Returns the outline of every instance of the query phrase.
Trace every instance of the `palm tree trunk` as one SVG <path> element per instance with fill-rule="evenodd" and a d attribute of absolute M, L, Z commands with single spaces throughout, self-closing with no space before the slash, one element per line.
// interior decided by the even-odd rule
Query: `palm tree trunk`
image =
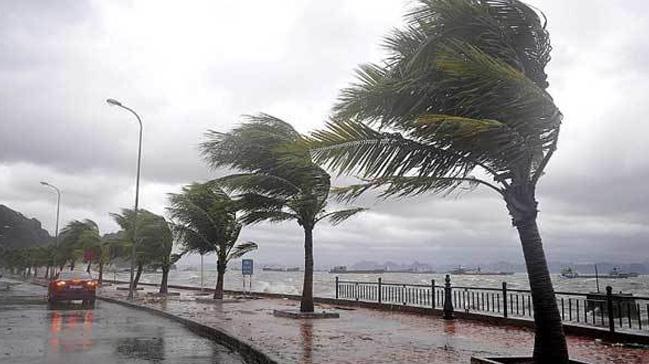
<path fill-rule="evenodd" d="M 136 274 L 134 278 L 133 284 L 133 288 L 134 290 L 136 289 L 140 278 L 143 270 L 143 265 L 140 263 L 138 263 Z"/>
<path fill-rule="evenodd" d="M 160 294 L 167 294 L 168 292 L 168 281 L 169 267 L 164 267 L 163 265 L 162 270 L 162 278 L 159 291 Z"/>
<path fill-rule="evenodd" d="M 99 264 L 99 268 L 98 279 L 99 285 L 102 285 L 103 283 L 103 271 L 104 263 L 100 261 Z"/>
<path fill-rule="evenodd" d="M 543 247 L 536 220 L 538 215 L 537 202 L 535 198 L 535 184 L 527 183 L 513 184 L 505 193 L 505 200 L 514 225 L 518 231 L 523 250 L 531 293 L 534 312 L 535 332 L 535 341 L 533 357 L 535 363 L 548 363 L 567 364 L 569 359 L 567 345 L 552 283 Z"/>
<path fill-rule="evenodd" d="M 49 275 L 50 270 L 50 266 L 48 265 L 47 264 L 45 274 L 45 278 L 49 278 L 50 274 Z"/>
<path fill-rule="evenodd" d="M 555 363 L 559 364 L 568 363 L 568 352 L 567 345 L 551 279 L 541 239 L 535 219 L 518 223 L 516 227 L 522 244 L 534 309 L 535 333 L 535 340 L 533 356 L 535 363 Z"/>
<path fill-rule="evenodd" d="M 224 258 L 219 258 L 217 262 L 217 281 L 213 298 L 216 299 L 223 299 L 224 280 L 224 276 L 226 269 L 227 263 Z"/>
<path fill-rule="evenodd" d="M 314 312 L 313 289 L 313 267 L 314 263 L 313 254 L 313 228 L 309 226 L 304 226 L 305 240 L 304 246 L 305 252 L 305 265 L 303 287 L 300 310 L 302 312 Z"/>

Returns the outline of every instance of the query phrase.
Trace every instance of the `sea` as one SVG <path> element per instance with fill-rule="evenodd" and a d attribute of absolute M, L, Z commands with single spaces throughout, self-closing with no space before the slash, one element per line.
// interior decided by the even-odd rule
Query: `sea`
<path fill-rule="evenodd" d="M 300 295 L 302 291 L 303 272 L 287 272 L 265 271 L 259 269 L 250 277 L 243 277 L 240 270 L 227 270 L 224 281 L 225 289 L 238 290 L 244 289 L 258 292 Z M 417 284 L 430 285 L 433 279 L 436 285 L 443 285 L 445 273 L 390 273 L 372 274 L 356 273 L 336 274 L 318 270 L 314 274 L 314 295 L 320 297 L 335 297 L 335 277 L 338 276 L 340 280 L 351 281 L 376 282 L 380 276 L 383 283 Z M 512 275 L 455 275 L 451 277 L 453 286 L 482 287 L 498 289 L 502 288 L 502 282 L 507 282 L 507 287 L 517 289 L 529 289 L 527 274 L 523 273 L 516 273 Z M 641 275 L 637 277 L 611 279 L 599 278 L 599 290 L 605 293 L 605 287 L 610 285 L 615 293 L 619 292 L 632 293 L 637 296 L 649 297 L 649 275 Z M 556 273 L 552 275 L 555 291 L 588 293 L 597 291 L 597 280 L 593 278 L 565 278 Z M 187 266 L 172 270 L 169 275 L 169 284 L 183 285 L 201 287 L 201 276 L 200 267 Z M 203 284 L 205 288 L 213 288 L 216 283 L 216 270 L 205 268 L 203 274 Z M 161 273 L 143 273 L 141 282 L 159 284 L 161 277 Z M 104 272 L 107 279 L 129 280 L 129 272 L 110 272 Z"/>

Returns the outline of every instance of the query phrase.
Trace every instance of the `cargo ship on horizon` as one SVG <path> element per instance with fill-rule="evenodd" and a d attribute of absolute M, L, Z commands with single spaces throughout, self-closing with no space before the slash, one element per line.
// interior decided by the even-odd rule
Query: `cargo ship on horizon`
<path fill-rule="evenodd" d="M 456 275 L 512 275 L 515 273 L 513 272 L 504 272 L 500 271 L 496 272 L 482 271 L 480 267 L 478 267 L 475 269 L 464 268 L 460 266 L 457 266 L 459 267 L 448 272 L 449 274 Z"/>

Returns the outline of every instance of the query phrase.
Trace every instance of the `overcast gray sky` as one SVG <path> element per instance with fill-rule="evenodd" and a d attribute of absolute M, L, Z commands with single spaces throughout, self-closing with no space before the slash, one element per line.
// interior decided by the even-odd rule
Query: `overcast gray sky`
<path fill-rule="evenodd" d="M 216 177 L 200 159 L 196 148 L 207 128 L 225 131 L 238 124 L 241 115 L 264 111 L 286 120 L 304 133 L 322 126 L 341 88 L 353 81 L 353 69 L 360 63 L 382 59 L 381 38 L 404 21 L 402 16 L 412 3 L 401 0 L 300 0 L 232 2 L 212 1 L 64 1 L 0 0 L 0 202 L 39 220 L 53 234 L 55 194 L 38 183 L 44 179 L 62 188 L 62 222 L 86 217 L 98 222 L 103 233 L 118 229 L 107 213 L 132 206 L 138 126 L 129 113 L 108 106 L 104 100 L 111 96 L 136 109 L 144 117 L 144 140 L 141 198 L 143 208 L 163 214 L 168 192 L 177 192 L 182 184 Z M 636 262 L 649 260 L 648 134 L 649 56 L 647 5 L 644 0 L 530 0 L 548 16 L 554 50 L 548 70 L 550 90 L 565 116 L 559 147 L 539 187 L 540 223 L 547 253 L 551 260 Z M 347 264 L 359 260 L 441 262 L 522 261 L 521 249 L 502 201 L 491 192 L 479 190 L 456 200 L 430 197 L 387 201 L 362 200 L 372 210 L 337 227 L 322 224 L 315 231 L 316 265 Z M 264 261 L 298 265 L 302 260 L 302 232 L 295 223 L 246 227 L 241 238 L 256 240 L 261 248 L 253 256 Z"/>

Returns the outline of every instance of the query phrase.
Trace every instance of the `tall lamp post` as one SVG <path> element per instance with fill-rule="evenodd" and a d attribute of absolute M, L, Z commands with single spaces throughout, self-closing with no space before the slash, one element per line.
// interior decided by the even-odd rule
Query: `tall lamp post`
<path fill-rule="evenodd" d="M 57 205 L 56 214 L 55 237 L 55 245 L 57 249 L 56 253 L 54 255 L 54 270 L 56 273 L 57 267 L 58 269 L 56 258 L 56 254 L 58 253 L 59 241 L 59 223 L 60 207 L 61 193 L 60 189 L 53 185 L 44 181 L 39 182 L 44 186 L 49 187 L 55 190 L 57 194 Z"/>
<path fill-rule="evenodd" d="M 140 116 L 132 109 L 124 105 L 120 102 L 110 98 L 105 101 L 110 105 L 120 107 L 132 113 L 137 119 L 139 126 L 139 137 L 138 150 L 137 169 L 136 184 L 135 201 L 133 223 L 133 236 L 131 256 L 130 279 L 128 298 L 129 300 L 133 300 L 134 296 L 134 273 L 136 249 L 137 235 L 137 221 L 139 197 L 140 174 L 142 143 L 142 134 L 143 128 Z"/>

